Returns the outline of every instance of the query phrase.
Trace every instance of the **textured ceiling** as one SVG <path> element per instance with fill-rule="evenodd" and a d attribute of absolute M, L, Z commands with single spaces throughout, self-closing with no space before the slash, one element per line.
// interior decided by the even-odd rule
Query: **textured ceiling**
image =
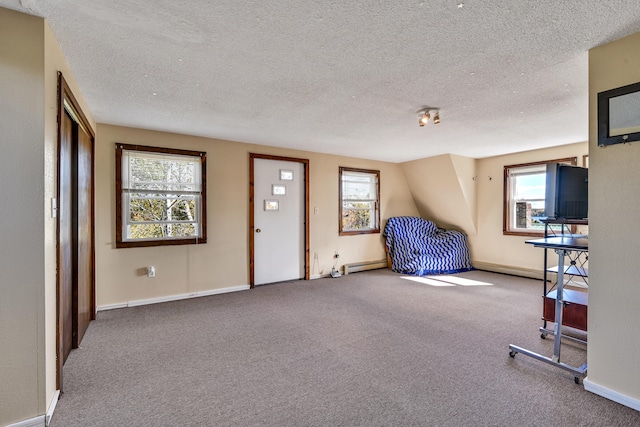
<path fill-rule="evenodd" d="M 0 0 L 2 6 L 47 18 L 97 122 L 397 162 L 449 153 L 478 158 L 583 141 L 588 139 L 588 49 L 640 31 L 640 2 L 636 0 L 528 1 L 468 0 L 400 1 L 287 0 L 267 1 L 230 0 L 177 2 L 173 0 Z M 419 127 L 417 111 L 426 105 L 441 108 L 441 124 Z"/>

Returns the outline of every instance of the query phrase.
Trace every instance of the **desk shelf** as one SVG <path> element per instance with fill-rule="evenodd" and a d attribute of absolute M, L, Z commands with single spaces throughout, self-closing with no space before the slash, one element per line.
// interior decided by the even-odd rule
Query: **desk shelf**
<path fill-rule="evenodd" d="M 564 285 L 571 285 L 583 288 L 588 288 L 588 251 L 583 250 L 567 253 L 568 263 L 564 264 L 563 279 L 565 281 Z M 588 226 L 588 219 L 557 219 L 549 218 L 543 221 L 544 225 L 544 238 L 558 237 L 562 238 L 577 239 L 585 242 L 589 235 L 582 233 L 576 233 L 576 226 Z M 544 247 L 543 296 L 545 296 L 551 291 L 557 288 L 557 280 L 552 283 L 549 273 L 559 275 L 558 266 L 548 267 L 548 247 Z M 543 328 L 546 329 L 549 319 L 543 316 Z"/>
<path fill-rule="evenodd" d="M 585 278 L 588 277 L 588 268 L 580 266 L 581 267 L 570 265 L 565 267 L 564 271 L 564 275 L 577 276 Z M 558 274 L 558 266 L 547 268 L 547 272 Z"/>
<path fill-rule="evenodd" d="M 587 332 L 587 317 L 588 297 L 587 292 L 563 289 L 563 306 L 562 325 L 581 330 Z M 555 322 L 555 311 L 557 296 L 557 290 L 553 290 L 546 295 L 543 299 L 543 316 L 546 321 Z"/>

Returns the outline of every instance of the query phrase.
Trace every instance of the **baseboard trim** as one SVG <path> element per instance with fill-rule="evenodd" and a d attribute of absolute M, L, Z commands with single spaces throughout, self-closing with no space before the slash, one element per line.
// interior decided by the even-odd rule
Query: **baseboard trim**
<path fill-rule="evenodd" d="M 7 427 L 41 427 L 45 426 L 45 417 L 44 415 L 36 417 L 16 423 L 7 425 Z"/>
<path fill-rule="evenodd" d="M 219 289 L 215 289 L 207 291 L 198 292 L 196 296 L 208 296 L 226 293 L 242 291 L 250 289 L 250 285 L 243 285 L 239 286 L 231 287 Z"/>
<path fill-rule="evenodd" d="M 52 398 L 45 416 L 45 426 L 49 426 L 50 422 L 54 412 L 60 396 L 60 390 L 56 390 Z"/>
<path fill-rule="evenodd" d="M 320 279 L 322 278 L 326 278 L 330 277 L 330 274 L 320 274 L 318 275 L 314 275 L 310 276 L 310 280 Z"/>
<path fill-rule="evenodd" d="M 640 399 L 636 399 L 615 391 L 608 388 L 595 383 L 591 381 L 586 377 L 583 381 L 584 388 L 588 391 L 638 411 L 640 411 Z"/>
<path fill-rule="evenodd" d="M 488 271 L 498 273 L 530 278 L 543 280 L 543 275 L 542 271 L 535 269 L 531 269 L 509 266 L 497 264 L 474 261 L 472 263 L 474 268 L 480 270 Z"/>
<path fill-rule="evenodd" d="M 96 311 L 102 311 L 121 308 L 133 307 L 152 304 L 175 301 L 199 297 L 210 296 L 214 295 L 247 290 L 251 289 L 249 285 L 242 285 L 238 286 L 216 289 L 185 294 L 170 295 L 170 296 L 145 299 L 130 301 L 126 303 L 99 306 Z"/>
<path fill-rule="evenodd" d="M 119 304 L 114 304 L 99 306 L 97 307 L 97 311 L 103 311 L 117 309 L 123 308 L 127 308 L 129 304 L 125 303 L 121 303 Z"/>

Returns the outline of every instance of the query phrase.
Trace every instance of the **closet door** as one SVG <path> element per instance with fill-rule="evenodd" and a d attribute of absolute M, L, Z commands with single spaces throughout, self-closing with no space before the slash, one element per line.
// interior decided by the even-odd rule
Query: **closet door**
<path fill-rule="evenodd" d="M 76 179 L 74 185 L 76 191 L 75 204 L 77 212 L 75 219 L 75 244 L 74 250 L 76 254 L 75 261 L 75 270 L 77 277 L 75 285 L 76 295 L 75 301 L 76 313 L 74 317 L 74 337 L 73 348 L 78 347 L 91 321 L 94 317 L 94 291 L 93 287 L 94 279 L 93 240 L 93 188 L 92 138 L 82 129 L 78 126 L 76 150 Z"/>
<path fill-rule="evenodd" d="M 58 219 L 57 254 L 57 388 L 63 392 L 63 365 L 72 349 L 79 346 L 91 320 L 95 319 L 94 234 L 94 134 L 63 77 L 59 73 L 59 97 L 58 114 L 59 120 L 57 215 Z"/>
<path fill-rule="evenodd" d="M 73 239 L 74 231 L 73 218 L 74 214 L 73 199 L 73 128 L 74 123 L 70 116 L 65 112 L 62 116 L 60 131 L 59 164 L 58 175 L 59 183 L 58 206 L 58 295 L 59 304 L 58 309 L 59 322 L 58 333 L 58 368 L 60 369 L 66 360 L 73 346 L 73 326 L 74 258 Z"/>

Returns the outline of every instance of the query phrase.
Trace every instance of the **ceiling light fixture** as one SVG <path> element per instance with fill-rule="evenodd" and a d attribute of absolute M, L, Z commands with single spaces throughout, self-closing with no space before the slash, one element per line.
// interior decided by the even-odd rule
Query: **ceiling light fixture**
<path fill-rule="evenodd" d="M 420 116 L 419 120 L 419 124 L 422 128 L 430 119 L 430 115 L 428 111 L 426 111 Z"/>
<path fill-rule="evenodd" d="M 428 123 L 431 118 L 433 112 L 433 124 L 439 124 L 440 122 L 439 112 L 439 108 L 426 107 L 422 109 L 417 112 L 419 120 L 419 126 L 424 127 Z"/>

